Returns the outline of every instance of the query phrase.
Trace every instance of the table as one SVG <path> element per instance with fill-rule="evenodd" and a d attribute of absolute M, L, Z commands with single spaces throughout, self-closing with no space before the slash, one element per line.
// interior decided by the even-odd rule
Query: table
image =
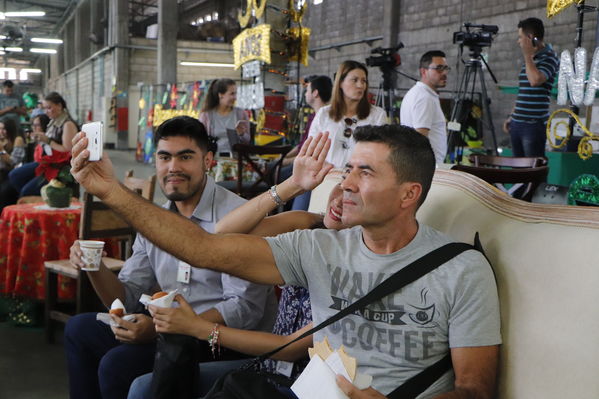
<path fill-rule="evenodd" d="M 45 296 L 45 274 L 44 261 L 51 260 L 68 259 L 71 245 L 78 237 L 81 212 L 81 203 L 74 202 L 71 208 L 59 209 L 47 209 L 44 203 L 14 205 L 5 207 L 0 217 L 0 294 L 9 296 L 43 300 Z M 74 280 L 69 278 L 60 278 L 58 282 L 59 299 L 73 299 L 75 295 L 76 284 Z M 115 252 L 110 244 L 106 252 Z"/>

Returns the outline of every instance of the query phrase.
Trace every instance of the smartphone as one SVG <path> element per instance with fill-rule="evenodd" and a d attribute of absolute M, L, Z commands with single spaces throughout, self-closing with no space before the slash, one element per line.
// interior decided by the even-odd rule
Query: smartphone
<path fill-rule="evenodd" d="M 89 161 L 98 161 L 101 159 L 103 151 L 103 122 L 99 121 L 85 124 L 82 126 L 82 130 L 85 134 L 88 140 L 87 150 L 90 152 Z"/>

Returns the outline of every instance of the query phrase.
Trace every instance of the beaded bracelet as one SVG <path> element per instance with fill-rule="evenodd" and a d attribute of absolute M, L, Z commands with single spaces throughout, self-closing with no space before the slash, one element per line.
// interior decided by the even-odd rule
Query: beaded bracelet
<path fill-rule="evenodd" d="M 218 330 L 219 324 L 215 323 L 210 334 L 209 335 L 207 341 L 211 349 L 212 354 L 214 359 L 218 358 L 217 357 L 217 352 L 219 357 L 220 355 L 219 330 L 219 328 Z"/>
<path fill-rule="evenodd" d="M 284 202 L 278 194 L 276 190 L 276 185 L 274 185 L 270 188 L 269 192 L 272 199 L 275 203 L 278 206 L 282 206 L 286 204 L 286 202 Z"/>

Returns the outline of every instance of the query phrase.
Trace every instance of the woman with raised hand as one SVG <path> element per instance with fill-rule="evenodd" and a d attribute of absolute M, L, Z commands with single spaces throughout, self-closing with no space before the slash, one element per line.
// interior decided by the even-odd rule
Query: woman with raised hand
<path fill-rule="evenodd" d="M 250 129 L 248 116 L 242 109 L 235 107 L 237 95 L 237 89 L 235 81 L 225 78 L 213 80 L 210 84 L 202 110 L 200 114 L 199 119 L 204 125 L 209 135 L 217 139 L 217 150 L 214 155 L 231 155 L 231 149 L 227 133 L 227 129 L 235 130 L 242 143 L 249 143 L 250 139 Z"/>
<path fill-rule="evenodd" d="M 216 233 L 246 233 L 264 236 L 270 236 L 299 229 L 322 228 L 342 229 L 346 227 L 341 223 L 342 209 L 342 191 L 338 184 L 331 192 L 325 216 L 302 211 L 288 212 L 266 217 L 267 213 L 275 209 L 280 201 L 288 201 L 295 195 L 314 188 L 322 182 L 332 166 L 324 162 L 330 145 L 327 134 L 320 134 L 307 140 L 294 161 L 293 176 L 269 191 L 252 199 L 220 220 L 216 227 Z M 179 308 L 163 308 L 151 307 L 157 332 L 189 335 L 206 341 L 217 335 L 217 345 L 250 355 L 259 355 L 270 351 L 291 341 L 312 327 L 312 318 L 308 291 L 302 287 L 284 286 L 282 290 L 277 318 L 272 333 L 243 330 L 216 325 L 196 315 L 182 296 L 177 295 L 175 299 L 179 304 Z M 312 337 L 306 337 L 264 361 L 262 367 L 268 371 L 281 373 L 296 378 L 307 364 L 307 350 L 312 344 Z M 199 393 L 203 396 L 218 378 L 228 371 L 238 368 L 248 360 L 201 362 L 200 369 Z M 128 399 L 144 398 L 150 395 L 151 373 L 136 379 L 131 387 Z"/>

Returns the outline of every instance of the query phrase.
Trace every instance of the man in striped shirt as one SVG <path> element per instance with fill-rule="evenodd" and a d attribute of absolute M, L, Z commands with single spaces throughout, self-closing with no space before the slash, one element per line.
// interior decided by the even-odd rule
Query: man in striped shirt
<path fill-rule="evenodd" d="M 559 61 L 550 44 L 543 43 L 544 27 L 542 21 L 537 18 L 528 18 L 519 22 L 518 27 L 518 43 L 521 48 L 524 59 L 524 63 L 519 74 L 519 90 L 515 106 L 512 113 L 505 122 L 504 131 L 509 125 L 509 132 L 511 139 L 513 155 L 530 157 L 537 156 L 544 156 L 546 136 L 545 129 L 549 114 L 550 94 L 558 68 Z"/>

